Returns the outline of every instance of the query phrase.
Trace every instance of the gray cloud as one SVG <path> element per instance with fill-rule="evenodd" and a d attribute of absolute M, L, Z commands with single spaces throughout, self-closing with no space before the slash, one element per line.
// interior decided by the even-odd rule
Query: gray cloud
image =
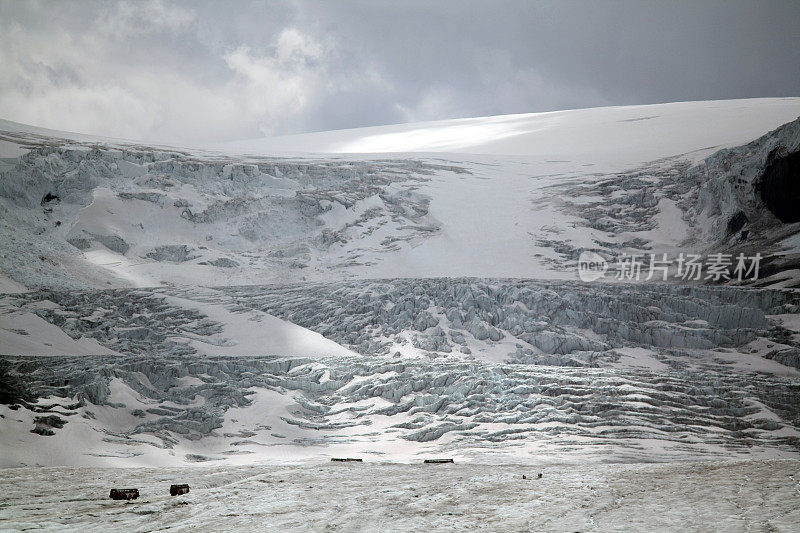
<path fill-rule="evenodd" d="M 0 2 L 0 117 L 53 128 L 121 137 L 190 143 L 441 118 L 685 100 L 797 95 L 800 85 L 800 3 L 793 1 L 746 2 L 725 0 L 689 2 L 607 1 L 583 2 L 476 1 L 334 2 L 172 2 L 154 0 L 139 2 Z"/>

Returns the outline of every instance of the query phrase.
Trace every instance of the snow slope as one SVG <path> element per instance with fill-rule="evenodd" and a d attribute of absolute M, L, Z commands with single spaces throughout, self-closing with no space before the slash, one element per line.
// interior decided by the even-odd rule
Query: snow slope
<path fill-rule="evenodd" d="M 611 107 L 423 122 L 312 133 L 214 144 L 210 148 L 252 154 L 266 154 L 278 152 L 331 153 L 459 153 L 521 156 L 534 161 L 565 159 L 578 163 L 631 165 L 698 150 L 743 144 L 782 124 L 800 116 L 800 98 L 764 98 L 759 99 L 688 102 L 647 105 Z"/>
<path fill-rule="evenodd" d="M 154 353 L 160 347 L 164 354 L 196 354 L 200 356 L 234 356 L 264 355 L 304 357 L 312 358 L 353 356 L 358 354 L 315 332 L 258 310 L 241 307 L 213 289 L 199 289 L 186 296 L 181 290 L 169 295 L 152 294 L 148 291 L 84 293 L 73 295 L 72 308 L 65 308 L 54 301 L 67 296 L 59 293 L 40 293 L 35 300 L 26 299 L 34 294 L 7 295 L 0 298 L 0 355 L 109 355 Z M 94 335 L 87 334 L 90 329 L 109 332 L 112 327 L 116 349 L 105 339 L 99 344 Z"/>
<path fill-rule="evenodd" d="M 221 305 L 218 291 L 208 290 L 204 291 L 193 291 L 190 299 L 174 296 L 166 296 L 165 302 L 182 310 L 194 311 L 221 326 L 221 330 L 211 335 L 188 337 L 190 346 L 197 350 L 198 355 L 230 355 L 241 356 L 265 354 L 314 358 L 356 356 L 356 352 L 347 349 L 315 332 L 260 311 Z"/>
<path fill-rule="evenodd" d="M 623 253 L 701 251 L 721 243 L 696 238 L 685 244 L 701 225 L 725 227 L 739 200 L 726 198 L 726 208 L 697 214 L 702 183 L 689 169 L 717 150 L 755 139 L 800 115 L 800 98 L 780 98 L 606 108 L 359 129 L 325 134 L 337 143 L 318 142 L 319 134 L 223 145 L 224 152 L 162 148 L 114 141 L 58 140 L 9 123 L 2 138 L 28 154 L 4 159 L 0 191 L 4 230 L 0 236 L 0 272 L 29 287 L 64 287 L 153 286 L 161 283 L 215 285 L 338 279 L 448 276 L 574 278 L 579 251 L 592 249 L 612 260 Z M 338 150 L 344 146 L 350 151 L 403 150 L 389 155 L 272 157 L 276 149 Z M 751 244 L 777 252 L 786 248 L 774 238 L 779 232 L 783 241 L 798 232 L 795 224 L 774 232 L 774 219 L 759 233 L 751 231 Z M 774 133 L 761 149 L 746 151 L 754 169 L 764 165 L 766 147 L 791 146 L 791 133 Z M 59 197 L 44 205 L 47 193 Z M 461 153 L 431 154 L 437 150 Z"/>

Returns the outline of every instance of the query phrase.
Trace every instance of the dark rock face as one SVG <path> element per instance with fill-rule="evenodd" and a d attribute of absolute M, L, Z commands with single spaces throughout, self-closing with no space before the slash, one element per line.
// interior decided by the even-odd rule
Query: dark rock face
<path fill-rule="evenodd" d="M 783 223 L 800 222 L 800 151 L 781 156 L 774 152 L 770 154 L 769 161 L 763 172 L 758 189 L 763 202 L 774 215 Z"/>
<path fill-rule="evenodd" d="M 56 428 L 58 429 L 63 428 L 67 421 L 63 419 L 56 415 L 47 415 L 49 416 L 36 417 L 35 421 L 37 424 L 41 424 Z"/>
<path fill-rule="evenodd" d="M 40 205 L 44 206 L 46 204 L 54 201 L 56 202 L 60 201 L 60 200 L 59 196 L 52 193 L 48 192 L 42 198 L 40 202 Z"/>
<path fill-rule="evenodd" d="M 239 266 L 237 262 L 228 258 L 223 257 L 208 262 L 208 264 L 213 266 L 225 268 L 233 268 Z"/>
<path fill-rule="evenodd" d="M 68 422 L 56 415 L 45 416 L 37 417 L 34 419 L 35 425 L 31 432 L 45 436 L 51 436 L 55 435 L 54 429 L 61 429 Z"/>
<path fill-rule="evenodd" d="M 179 263 L 189 261 L 195 259 L 199 256 L 193 254 L 193 249 L 185 245 L 162 245 L 147 253 L 145 257 L 161 262 L 165 261 Z"/>
<path fill-rule="evenodd" d="M 731 234 L 735 233 L 742 229 L 748 221 L 746 214 L 742 211 L 738 211 L 733 217 L 731 217 L 728 223 L 728 233 Z"/>
<path fill-rule="evenodd" d="M 104 246 L 110 250 L 123 255 L 130 249 L 130 245 L 122 238 L 116 235 L 94 235 L 94 238 Z"/>

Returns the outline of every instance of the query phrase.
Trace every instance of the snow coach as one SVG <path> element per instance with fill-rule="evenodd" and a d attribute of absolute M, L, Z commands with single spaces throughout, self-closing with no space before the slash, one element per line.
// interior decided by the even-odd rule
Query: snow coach
<path fill-rule="evenodd" d="M 131 500 L 139 498 L 139 490 L 134 488 L 132 489 L 111 489 L 110 492 L 109 497 L 114 500 Z"/>
<path fill-rule="evenodd" d="M 170 487 L 170 495 L 173 496 L 187 494 L 189 491 L 189 484 L 172 484 Z"/>

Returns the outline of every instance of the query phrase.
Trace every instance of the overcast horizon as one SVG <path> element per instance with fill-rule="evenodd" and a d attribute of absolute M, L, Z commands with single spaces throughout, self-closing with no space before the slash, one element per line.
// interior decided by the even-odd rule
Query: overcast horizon
<path fill-rule="evenodd" d="M 566 2 L 408 2 L 400 4 L 353 1 L 331 4 L 284 1 L 265 3 L 168 2 L 154 0 L 124 3 L 78 2 L 0 2 L 0 118 L 55 129 L 113 137 L 190 144 L 427 120 L 663 102 L 800 95 L 800 3 L 791 1 L 666 3 L 634 1 Z"/>

